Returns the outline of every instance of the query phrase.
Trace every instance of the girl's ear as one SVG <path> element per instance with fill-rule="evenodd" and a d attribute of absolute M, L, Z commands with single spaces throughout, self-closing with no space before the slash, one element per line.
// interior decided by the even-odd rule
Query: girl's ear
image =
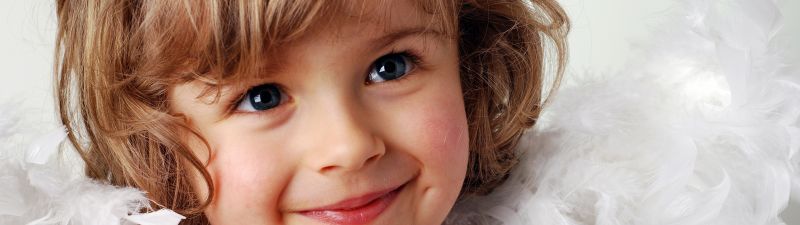
<path fill-rule="evenodd" d="M 558 86 L 566 60 L 566 35 L 569 29 L 569 22 L 564 11 L 555 0 L 536 0 L 531 3 L 523 1 L 505 1 L 501 4 L 488 0 L 474 0 L 464 3 L 459 16 L 461 71 L 461 78 L 470 132 L 470 156 L 467 176 L 462 193 L 470 194 L 487 194 L 504 181 L 512 168 L 516 165 L 518 156 L 515 148 L 520 138 L 526 130 L 534 125 L 546 101 L 543 97 L 543 90 L 555 91 Z M 549 67 L 556 68 L 552 83 L 548 89 L 544 89 L 545 69 Z M 554 59 L 545 58 L 546 55 L 556 55 Z M 555 60 L 547 64 L 545 60 Z"/>

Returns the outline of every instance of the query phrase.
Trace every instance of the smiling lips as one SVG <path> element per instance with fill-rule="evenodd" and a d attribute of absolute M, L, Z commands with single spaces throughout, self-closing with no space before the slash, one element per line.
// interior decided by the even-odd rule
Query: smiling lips
<path fill-rule="evenodd" d="M 368 223 L 378 217 L 393 201 L 397 196 L 399 192 L 405 185 L 393 189 L 376 192 L 364 195 L 363 196 L 345 200 L 335 204 L 315 209 L 301 211 L 300 214 L 329 224 L 342 225 L 359 225 Z"/>

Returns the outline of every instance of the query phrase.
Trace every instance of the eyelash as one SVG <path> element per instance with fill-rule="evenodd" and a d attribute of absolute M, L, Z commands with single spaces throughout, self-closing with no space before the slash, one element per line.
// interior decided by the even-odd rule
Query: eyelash
<path fill-rule="evenodd" d="M 421 56 L 414 50 L 409 49 L 401 51 L 393 50 L 388 53 L 380 56 L 381 57 L 394 54 L 398 54 L 408 58 L 411 63 L 414 64 L 414 69 L 407 74 L 390 82 L 373 83 L 369 83 L 365 77 L 365 85 L 379 85 L 383 86 L 388 85 L 395 85 L 406 80 L 410 76 L 414 76 L 417 70 L 422 68 L 426 68 Z M 246 89 L 242 90 L 240 94 L 238 94 L 236 98 L 232 98 L 229 102 L 226 112 L 226 117 L 231 116 L 255 114 L 258 115 L 268 115 L 282 107 L 283 103 L 275 108 L 263 111 L 247 112 L 236 112 L 237 106 L 247 97 L 247 96 L 250 89 L 266 83 L 258 83 L 258 84 L 250 86 Z M 280 89 L 282 91 L 286 90 L 282 85 L 276 84 Z M 369 72 L 371 70 L 375 60 L 373 62 L 370 66 Z M 291 97 L 289 96 L 287 102 L 291 102 Z"/>

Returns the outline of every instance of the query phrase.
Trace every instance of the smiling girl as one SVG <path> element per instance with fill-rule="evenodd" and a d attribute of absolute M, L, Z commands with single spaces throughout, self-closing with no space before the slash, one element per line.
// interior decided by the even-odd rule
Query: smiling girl
<path fill-rule="evenodd" d="M 516 144 L 526 129 L 534 125 L 542 105 L 546 71 L 560 76 L 565 54 L 566 16 L 554 0 L 514 1 L 510 0 L 372 1 L 194 1 L 58 0 L 57 9 L 59 26 L 57 86 L 61 119 L 69 131 L 69 139 L 85 160 L 87 176 L 114 185 L 135 187 L 146 191 L 156 208 L 170 208 L 188 216 L 183 224 L 441 224 L 460 197 L 487 194 L 502 183 L 517 160 Z"/>

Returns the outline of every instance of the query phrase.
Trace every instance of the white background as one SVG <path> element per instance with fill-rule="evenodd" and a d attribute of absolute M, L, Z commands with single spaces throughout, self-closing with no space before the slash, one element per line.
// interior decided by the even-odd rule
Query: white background
<path fill-rule="evenodd" d="M 32 120 L 47 123 L 55 121 L 51 82 L 52 76 L 53 46 L 55 31 L 54 0 L 0 0 L 0 103 L 11 101 L 24 109 Z M 668 11 L 675 7 L 675 0 L 560 0 L 571 18 L 573 26 L 570 36 L 570 62 L 568 72 L 599 71 L 608 71 L 621 66 L 629 59 L 630 41 L 643 38 L 648 34 L 659 29 L 655 25 L 666 18 Z M 797 44 L 800 39 L 800 0 L 777 0 L 784 16 L 784 32 L 777 37 L 777 41 L 788 43 L 788 52 L 793 54 L 793 62 L 800 62 L 800 45 Z M 800 206 L 793 205 L 783 215 L 787 223 L 800 225 Z"/>

